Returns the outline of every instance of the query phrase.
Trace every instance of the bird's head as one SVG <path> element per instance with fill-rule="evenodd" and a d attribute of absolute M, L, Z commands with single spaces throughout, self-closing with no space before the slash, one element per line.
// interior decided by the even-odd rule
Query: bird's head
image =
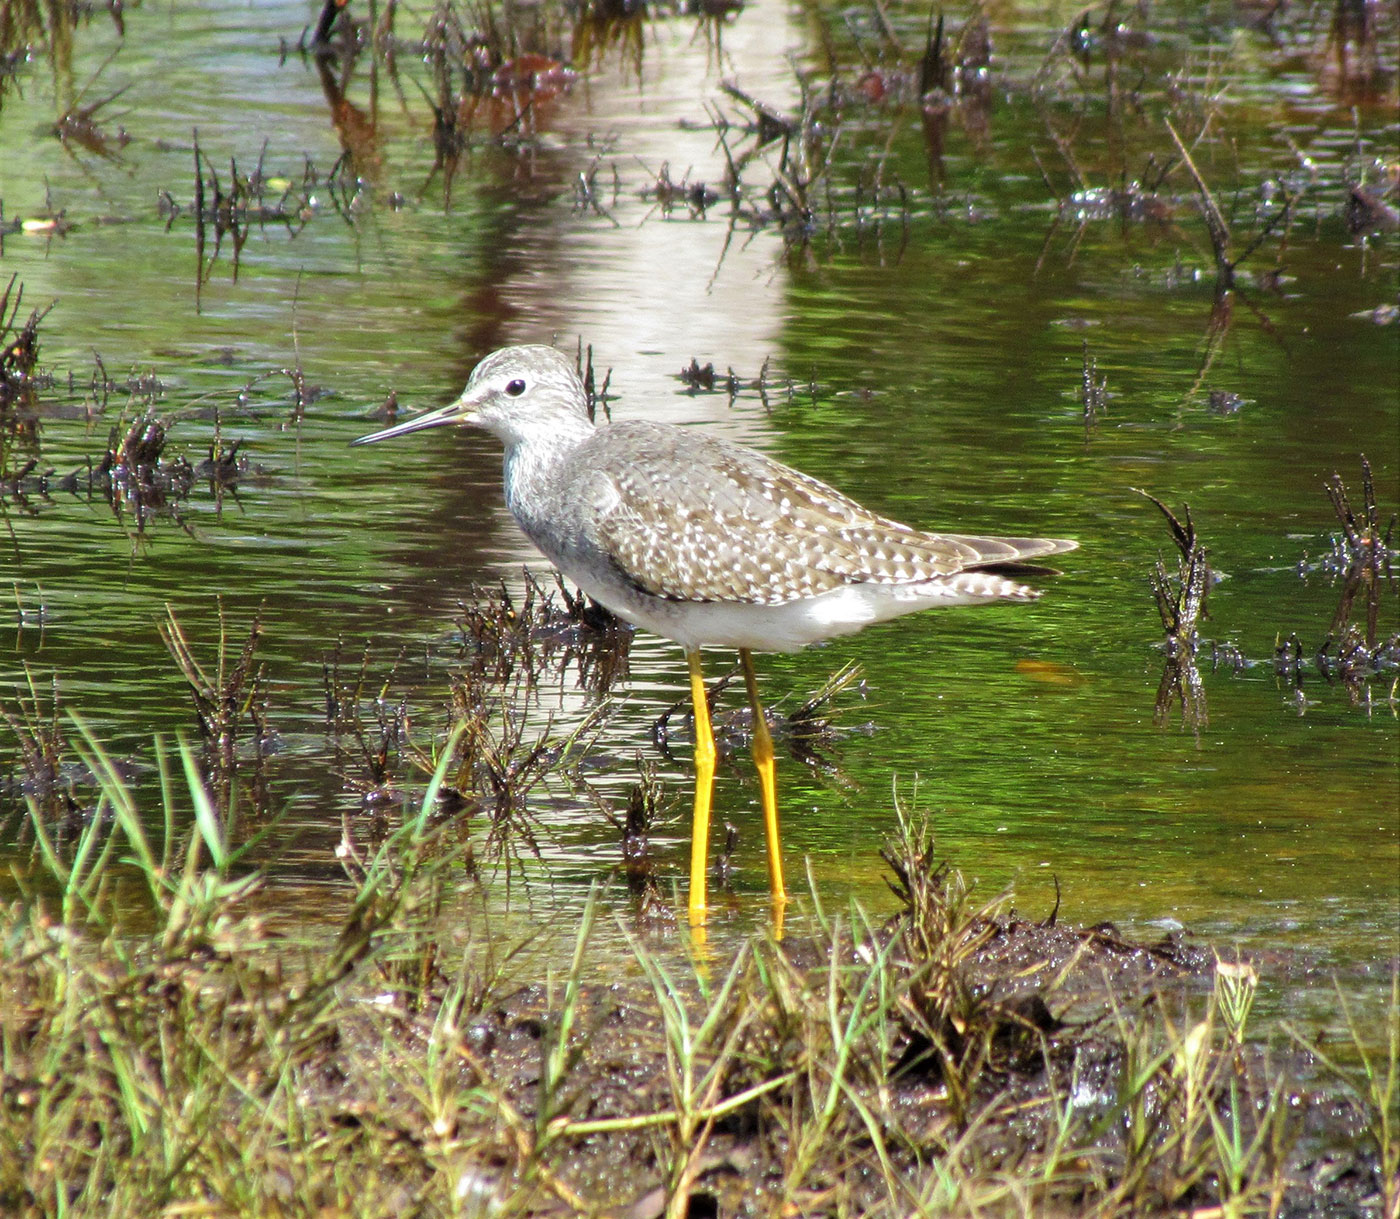
<path fill-rule="evenodd" d="M 422 430 L 456 424 L 474 425 L 495 433 L 509 446 L 537 436 L 559 439 L 576 432 L 586 432 L 591 426 L 587 416 L 586 393 L 570 359 L 557 350 L 540 344 L 502 348 L 484 358 L 474 369 L 461 395 L 455 401 L 354 441 L 356 445 L 372 443 Z"/>

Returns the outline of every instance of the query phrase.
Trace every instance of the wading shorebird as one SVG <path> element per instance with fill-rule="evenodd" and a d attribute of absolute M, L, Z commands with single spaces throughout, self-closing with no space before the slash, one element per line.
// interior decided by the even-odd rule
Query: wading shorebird
<path fill-rule="evenodd" d="M 692 923 L 704 919 L 711 800 L 716 754 L 702 677 L 700 647 L 737 648 L 752 710 L 752 751 L 760 782 L 772 900 L 780 910 L 787 899 L 781 858 L 773 745 L 757 688 L 752 651 L 790 651 L 903 614 L 934 607 L 1033 600 L 1039 592 L 1007 577 L 1019 564 L 1076 549 L 1077 542 L 1050 538 L 975 536 L 920 531 L 876 514 L 829 486 L 752 449 L 686 428 L 638 419 L 594 425 L 574 361 L 548 346 L 530 345 L 501 348 L 478 363 L 458 400 L 354 441 L 360 445 L 459 422 L 485 429 L 504 443 L 504 501 L 524 532 L 561 573 L 621 618 L 681 644 L 687 659 L 694 710 L 696 779 L 688 903 Z"/>

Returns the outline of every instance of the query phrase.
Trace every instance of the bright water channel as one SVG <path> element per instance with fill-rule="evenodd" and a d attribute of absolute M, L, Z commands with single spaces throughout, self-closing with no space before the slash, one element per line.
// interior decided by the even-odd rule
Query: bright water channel
<path fill-rule="evenodd" d="M 188 693 L 156 631 L 170 606 L 203 661 L 214 662 L 221 604 L 235 650 L 262 605 L 275 806 L 287 808 L 265 850 L 277 861 L 285 908 L 314 912 L 340 886 L 333 848 L 361 797 L 337 767 L 326 725 L 323 668 L 335 644 L 420 709 L 414 733 L 439 732 L 463 599 L 546 568 L 503 510 L 497 446 L 485 435 L 441 431 L 351 450 L 391 389 L 407 409 L 447 401 L 482 354 L 511 341 L 586 342 L 611 369 L 613 414 L 685 422 L 758 446 L 895 517 L 923 527 L 1074 537 L 1083 544 L 1036 605 L 920 614 L 799 655 L 761 659 L 767 697 L 790 708 L 847 660 L 863 666 L 866 694 L 842 697 L 844 736 L 821 769 L 781 760 L 789 865 L 801 889 L 804 858 L 825 904 L 889 908 L 878 848 L 892 831 L 896 798 L 933 816 L 942 852 L 990 897 L 1009 886 L 1027 916 L 1048 914 L 1061 887 L 1061 919 L 1114 922 L 1143 937 L 1175 928 L 1263 959 L 1273 1002 L 1328 1008 L 1327 975 L 1372 998 L 1388 987 L 1400 933 L 1400 805 L 1394 668 L 1349 690 L 1320 676 L 1310 659 L 1329 634 L 1341 587 L 1318 567 L 1339 531 L 1323 482 L 1337 471 L 1360 506 L 1362 452 L 1372 461 L 1383 524 L 1400 502 L 1397 386 L 1396 237 L 1347 226 L 1348 185 L 1383 191 L 1397 170 L 1393 74 L 1359 101 L 1329 66 L 1326 25 L 1271 35 L 1225 18 L 1225 6 L 1166 5 L 1117 67 L 1051 50 L 1080 7 L 996 25 L 986 100 L 953 103 L 937 156 L 907 95 L 925 15 L 900 16 L 907 56 L 862 79 L 878 30 L 857 50 L 833 12 L 845 105 L 824 117 L 835 162 L 805 242 L 765 215 L 767 197 L 664 210 L 653 194 L 658 175 L 722 190 L 726 156 L 714 119 L 751 184 L 767 184 L 780 155 L 738 129 L 753 116 L 722 83 L 797 116 L 800 72 L 819 101 L 832 74 L 812 15 L 764 1 L 716 27 L 688 18 L 649 20 L 598 54 L 500 141 L 510 104 L 483 103 L 447 200 L 434 158 L 422 63 L 402 51 L 395 76 L 365 52 L 337 99 L 309 59 L 279 53 L 314 15 L 299 4 L 149 4 L 78 26 L 67 52 L 14 65 L 0 95 L 0 191 L 6 223 L 61 211 L 71 231 L 5 231 L 0 267 L 41 308 L 41 363 L 61 384 L 40 394 L 37 428 L 6 431 L 0 479 L 23 469 L 83 470 L 141 402 L 83 393 L 99 354 L 109 376 L 154 375 L 173 453 L 201 460 L 218 425 L 253 466 L 220 504 L 205 486 L 143 527 L 87 491 L 5 495 L 0 594 L 16 606 L 0 644 L 0 699 L 13 711 L 27 672 L 120 753 L 150 762 L 152 735 L 194 731 Z M 683 880 L 689 764 L 652 748 L 651 721 L 686 692 L 680 650 L 639 636 L 616 713 L 579 763 L 584 779 L 620 803 L 645 758 L 676 800 L 652 845 L 667 889 Z M 1244 664 L 1201 662 L 1204 718 L 1153 717 L 1164 653 L 1149 577 L 1158 554 L 1175 564 L 1164 519 L 1134 488 L 1191 511 L 1217 575 L 1202 636 L 1236 649 Z M 230 160 L 300 188 L 308 162 L 324 176 L 348 147 L 340 210 L 329 186 L 310 186 L 303 225 L 252 224 L 235 271 L 229 237 L 197 294 L 193 131 L 227 188 Z M 559 783 L 532 795 L 541 852 L 514 909 L 567 935 L 589 881 L 616 875 L 617 830 Z M 1193 153 L 1242 251 L 1292 193 L 1296 212 L 1246 260 L 1228 318 L 1213 309 L 1214 260 L 1191 178 L 1179 165 L 1156 191 L 1160 221 L 1115 206 L 1108 191 L 1147 179 L 1175 153 L 1164 117 L 1194 137 L 1207 110 L 1213 125 Z M 735 890 L 716 926 L 746 934 L 767 916 L 755 784 L 743 761 L 720 772 L 719 815 L 740 827 Z M 94 120 L 131 138 L 107 158 L 51 132 L 61 112 L 121 90 Z M 569 671 L 524 708 L 532 731 L 567 732 L 590 708 Z M 692 393 L 675 376 L 694 357 L 752 380 L 766 364 L 770 392 Z M 1274 668 L 1276 641 L 1297 635 L 1305 657 L 1301 688 Z M 298 363 L 318 395 L 296 419 L 285 369 Z M 1089 422 L 1082 395 L 1086 352 L 1107 395 Z M 1394 584 L 1380 589 L 1379 636 L 1398 629 Z M 21 779 L 13 730 L 0 726 L 0 761 Z"/>

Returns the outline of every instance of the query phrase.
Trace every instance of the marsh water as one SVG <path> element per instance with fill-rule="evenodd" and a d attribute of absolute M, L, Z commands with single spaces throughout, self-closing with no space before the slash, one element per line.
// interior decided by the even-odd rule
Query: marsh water
<path fill-rule="evenodd" d="M 1026 916 L 1059 918 L 1191 935 L 1263 961 L 1267 994 L 1295 1014 L 1332 1008 L 1331 975 L 1349 991 L 1380 996 L 1400 958 L 1400 741 L 1393 654 L 1351 683 L 1331 678 L 1314 656 L 1342 627 L 1329 477 L 1339 473 L 1357 510 L 1369 458 L 1383 528 L 1400 502 L 1394 26 L 1379 29 L 1361 86 L 1344 72 L 1329 15 L 1262 25 L 1228 5 L 1172 5 L 1072 38 L 1081 5 L 947 15 L 948 75 L 939 105 L 917 103 L 928 11 L 895 7 L 889 31 L 873 15 L 758 2 L 720 19 L 655 13 L 617 26 L 539 22 L 518 45 L 572 65 L 520 94 L 486 86 L 445 159 L 434 145 L 431 60 L 412 44 L 319 62 L 294 47 L 315 11 L 293 4 L 147 4 L 50 30 L 0 77 L 0 274 L 41 310 L 40 363 L 56 380 L 3 422 L 0 595 L 14 604 L 0 642 L 0 700 L 22 719 L 33 685 L 149 778 L 155 735 L 195 734 L 190 694 L 157 629 L 173 611 L 201 664 L 215 665 L 222 621 L 234 656 L 260 612 L 268 730 L 260 853 L 275 868 L 275 907 L 307 916 L 344 899 L 335 845 L 364 811 L 362 777 L 332 740 L 325 673 L 366 667 L 365 710 L 409 701 L 417 743 L 442 739 L 449 677 L 470 649 L 459 608 L 486 587 L 524 598 L 529 573 L 550 577 L 501 504 L 499 447 L 483 434 L 442 430 L 357 449 L 391 391 L 403 410 L 444 403 L 488 350 L 519 341 L 590 345 L 615 418 L 659 418 L 742 440 L 918 527 L 1072 537 L 1082 544 L 1034 605 L 918 614 L 802 654 L 760 658 L 766 696 L 788 711 L 849 660 L 862 666 L 816 763 L 780 758 L 785 841 L 799 892 L 788 933 L 812 916 L 804 870 L 827 906 L 889 906 L 879 851 L 900 805 L 932 817 L 942 853 L 990 898 L 1008 887 Z M 560 777 L 528 793 L 535 842 L 497 897 L 512 919 L 568 937 L 591 881 L 625 911 L 618 831 L 597 803 L 624 804 L 642 761 L 665 785 L 649 851 L 668 900 L 683 883 L 688 831 L 689 748 L 655 746 L 652 723 L 687 693 L 680 649 L 639 634 L 603 722 Z M 1165 519 L 1138 489 L 1193 519 L 1213 569 L 1194 706 L 1157 705 L 1165 655 L 1151 572 L 1177 560 Z M 164 463 L 237 444 L 238 472 L 217 489 L 206 477 L 147 515 L 89 485 L 110 438 L 148 410 L 169 428 Z M 718 815 L 738 828 L 731 888 L 712 923 L 712 942 L 761 927 L 768 914 L 756 787 L 743 753 L 719 774 Z M 572 663 L 504 693 L 528 735 L 565 736 L 599 705 Z M 224 190 L 260 170 L 263 206 L 221 237 L 196 222 L 196 142 Z M 1237 282 L 1222 295 L 1199 187 L 1179 158 L 1169 119 L 1229 227 Z M 1 728 L 8 863 L 26 855 L 16 811 L 24 773 L 14 725 Z M 760 144 L 749 98 L 788 118 L 799 136 Z M 808 211 L 789 208 L 802 128 L 811 126 Z M 1394 583 L 1376 588 L 1376 640 L 1400 626 Z M 738 379 L 711 389 L 679 379 L 692 359 Z M 1356 223 L 1352 187 L 1378 202 L 1375 224 Z M 1302 666 L 1275 663 L 1296 636 Z"/>

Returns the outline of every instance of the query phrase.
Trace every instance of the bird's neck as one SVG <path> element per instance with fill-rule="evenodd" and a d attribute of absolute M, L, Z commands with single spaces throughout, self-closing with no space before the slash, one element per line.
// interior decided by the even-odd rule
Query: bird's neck
<path fill-rule="evenodd" d="M 507 507 L 533 537 L 530 506 L 546 502 L 552 478 L 556 468 L 595 432 L 594 425 L 582 416 L 571 413 L 533 421 L 535 425 L 505 438 L 504 483 Z"/>

